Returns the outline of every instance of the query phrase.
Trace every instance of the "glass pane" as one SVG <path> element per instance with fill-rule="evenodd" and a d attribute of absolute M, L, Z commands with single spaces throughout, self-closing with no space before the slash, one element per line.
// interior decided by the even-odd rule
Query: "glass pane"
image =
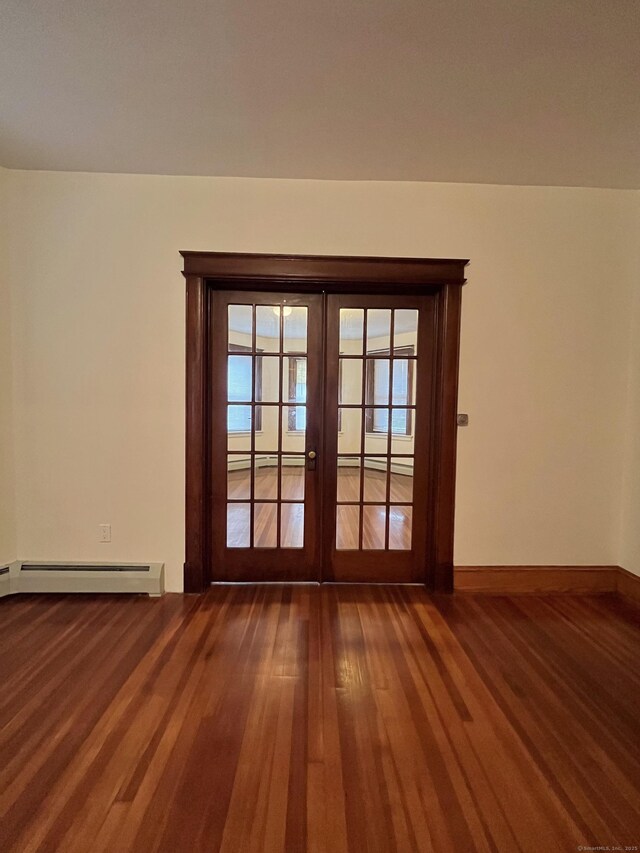
<path fill-rule="evenodd" d="M 363 549 L 368 550 L 373 550 L 384 549 L 385 545 L 385 538 L 386 516 L 387 510 L 385 505 L 378 506 L 363 506 Z"/>
<path fill-rule="evenodd" d="M 388 350 L 390 347 L 390 331 L 391 309 L 368 309 L 367 314 L 367 353 L 383 350 Z"/>
<path fill-rule="evenodd" d="M 366 457 L 364 461 L 364 467 L 363 471 L 364 481 L 364 501 L 386 502 L 387 498 L 387 474 L 388 464 L 386 456 L 377 458 Z"/>
<path fill-rule="evenodd" d="M 389 424 L 389 414 L 390 410 L 388 406 L 386 407 L 366 408 L 366 433 L 378 433 L 383 437 L 387 436 Z"/>
<path fill-rule="evenodd" d="M 300 503 L 283 503 L 281 506 L 281 547 L 288 548 L 302 548 L 304 543 L 304 504 Z"/>
<path fill-rule="evenodd" d="M 339 350 L 340 354 L 354 354 L 358 355 L 362 354 L 363 350 L 364 318 L 364 309 L 358 308 L 340 308 L 340 335 Z"/>
<path fill-rule="evenodd" d="M 347 457 L 338 457 L 337 474 L 337 501 L 360 502 L 360 469 L 361 463 L 359 458 Z"/>
<path fill-rule="evenodd" d="M 283 456 L 281 466 L 281 498 L 284 500 L 300 500 L 304 499 L 305 491 L 305 456 Z"/>
<path fill-rule="evenodd" d="M 307 399 L 307 361 L 306 357 L 285 357 L 283 360 L 283 401 L 301 403 L 305 403 Z"/>
<path fill-rule="evenodd" d="M 228 405 L 227 410 L 228 450 L 232 451 L 251 450 L 251 436 L 252 410 L 251 406 L 243 405 Z"/>
<path fill-rule="evenodd" d="M 366 379 L 366 394 L 365 403 L 368 405 L 389 405 L 390 360 L 383 358 L 381 359 L 368 359 L 366 363 L 367 376 Z"/>
<path fill-rule="evenodd" d="M 283 308 L 284 320 L 284 352 L 295 352 L 306 353 L 307 349 L 307 317 L 308 311 L 307 307 L 294 307 L 286 306 Z"/>
<path fill-rule="evenodd" d="M 237 345 L 250 350 L 252 349 L 252 315 L 253 313 L 251 305 L 228 305 L 228 338 L 229 350 L 233 350 Z"/>
<path fill-rule="evenodd" d="M 254 547 L 265 547 L 272 548 L 277 547 L 277 503 L 256 503 L 254 505 Z"/>
<path fill-rule="evenodd" d="M 279 356 L 259 356 L 256 358 L 255 373 L 255 400 L 258 402 L 279 402 Z"/>
<path fill-rule="evenodd" d="M 355 409 L 339 408 L 339 420 L 338 452 L 342 454 L 347 453 L 361 453 L 361 435 L 362 413 L 362 409 Z"/>
<path fill-rule="evenodd" d="M 280 308 L 277 306 L 266 306 L 260 305 L 256 307 L 256 346 L 257 350 L 265 352 L 276 352 L 280 351 Z"/>
<path fill-rule="evenodd" d="M 252 383 L 253 361 L 252 356 L 233 355 L 229 355 L 228 360 L 227 383 L 227 398 L 229 402 L 242 401 L 251 401 L 252 397 Z"/>
<path fill-rule="evenodd" d="M 227 504 L 227 547 L 231 548 L 250 547 L 250 503 L 238 503 L 236 504 Z"/>
<path fill-rule="evenodd" d="M 398 550 L 410 550 L 412 543 L 412 507 L 408 506 L 391 506 L 389 510 L 389 549 Z"/>
<path fill-rule="evenodd" d="M 339 403 L 343 404 L 362 405 L 362 360 L 358 359 L 340 359 L 339 364 Z"/>
<path fill-rule="evenodd" d="M 411 503 L 413 500 L 414 457 L 406 458 L 392 457 L 391 461 L 390 488 L 390 498 L 392 502 L 406 502 Z"/>
<path fill-rule="evenodd" d="M 365 410 L 365 427 L 366 431 L 364 452 L 370 454 L 386 454 L 388 451 L 388 440 L 389 408 L 369 408 Z"/>
<path fill-rule="evenodd" d="M 393 437 L 411 437 L 414 432 L 414 426 L 415 410 L 402 408 L 394 408 L 392 411 L 391 426 Z M 399 442 L 396 453 L 410 453 L 412 451 L 404 447 L 402 449 Z"/>
<path fill-rule="evenodd" d="M 227 497 L 234 500 L 245 499 L 249 499 L 251 495 L 250 489 L 251 483 L 251 470 L 250 466 L 251 462 L 250 457 L 229 455 L 228 460 L 227 487 Z"/>
<path fill-rule="evenodd" d="M 262 405 L 264 406 L 257 406 L 255 410 L 256 415 L 255 434 L 255 449 L 261 451 L 277 452 L 278 448 L 278 422 L 279 408 L 275 406 Z"/>
<path fill-rule="evenodd" d="M 294 452 L 304 452 L 306 444 L 306 424 L 307 410 L 306 406 L 284 406 L 282 409 L 282 447 L 283 451 Z"/>
<path fill-rule="evenodd" d="M 278 475 L 278 457 L 275 455 L 256 455 L 254 463 L 254 499 L 277 499 Z"/>
<path fill-rule="evenodd" d="M 359 535 L 360 506 L 337 505 L 336 530 L 336 548 L 339 550 L 358 549 Z"/>
<path fill-rule="evenodd" d="M 393 363 L 392 402 L 395 405 L 405 406 L 414 404 L 413 395 L 414 369 L 415 362 L 404 359 L 396 359 Z"/>
<path fill-rule="evenodd" d="M 408 436 L 398 434 L 392 436 L 391 443 L 391 455 L 406 454 L 412 455 L 414 452 L 414 438 L 412 434 Z"/>
<path fill-rule="evenodd" d="M 413 355 L 417 354 L 418 311 L 414 309 L 395 309 L 394 332 L 394 349 L 408 347 L 413 347 Z"/>

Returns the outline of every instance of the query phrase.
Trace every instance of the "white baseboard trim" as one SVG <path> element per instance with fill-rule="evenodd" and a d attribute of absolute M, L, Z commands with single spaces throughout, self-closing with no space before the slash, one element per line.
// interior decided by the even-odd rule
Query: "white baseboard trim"
<path fill-rule="evenodd" d="M 14 567 L 19 564 L 15 563 L 7 563 L 3 564 L 0 564 L 0 597 L 6 596 L 12 592 L 13 582 L 15 571 Z"/>
<path fill-rule="evenodd" d="M 156 597 L 164 593 L 164 563 L 92 562 L 28 561 L 17 561 L 0 567 L 0 597 L 12 594 L 23 593 L 128 593 L 145 594 Z"/>

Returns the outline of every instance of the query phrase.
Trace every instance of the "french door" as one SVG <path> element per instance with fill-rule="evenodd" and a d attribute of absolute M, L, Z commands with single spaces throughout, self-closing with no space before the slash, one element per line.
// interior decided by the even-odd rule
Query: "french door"
<path fill-rule="evenodd" d="M 261 293 L 217 291 L 212 298 L 211 424 L 213 579 L 234 581 L 319 580 L 321 560 L 321 462 L 323 371 L 323 303 L 321 294 Z"/>
<path fill-rule="evenodd" d="M 436 347 L 435 295 L 338 294 L 215 290 L 210 299 L 210 414 L 209 449 L 211 493 L 211 579 L 231 581 L 331 581 L 400 582 L 424 581 L 430 556 L 429 540 L 432 409 Z"/>
<path fill-rule="evenodd" d="M 428 487 L 430 464 L 429 443 L 434 344 L 434 301 L 431 296 L 329 295 L 327 301 L 325 368 L 324 470 L 323 499 L 324 554 L 323 579 L 336 581 L 399 582 L 424 581 L 427 558 Z"/>

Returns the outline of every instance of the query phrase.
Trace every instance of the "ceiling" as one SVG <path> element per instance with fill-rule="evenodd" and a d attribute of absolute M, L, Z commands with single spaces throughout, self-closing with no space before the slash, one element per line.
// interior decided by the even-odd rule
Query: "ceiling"
<path fill-rule="evenodd" d="M 291 178 L 438 181 L 640 188 L 640 3 L 636 0 L 243 0 L 2 0 L 0 7 L 0 165 L 12 168 Z"/>

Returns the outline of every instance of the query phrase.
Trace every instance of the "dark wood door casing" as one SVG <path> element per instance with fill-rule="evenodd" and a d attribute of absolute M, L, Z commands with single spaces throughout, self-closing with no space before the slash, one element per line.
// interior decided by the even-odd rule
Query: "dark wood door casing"
<path fill-rule="evenodd" d="M 453 535 L 454 531 L 457 395 L 461 305 L 461 288 L 467 259 L 431 259 L 238 254 L 202 252 L 182 252 L 186 288 L 186 477 L 184 590 L 191 593 L 202 592 L 215 577 L 212 549 L 211 512 L 213 497 L 209 440 L 211 425 L 210 365 L 211 349 L 210 313 L 212 294 L 217 290 L 236 290 L 354 294 L 389 294 L 416 293 L 431 294 L 434 298 L 435 351 L 431 402 L 428 501 L 428 516 L 425 520 L 425 573 L 422 579 L 429 590 L 449 592 L 453 590 Z"/>

